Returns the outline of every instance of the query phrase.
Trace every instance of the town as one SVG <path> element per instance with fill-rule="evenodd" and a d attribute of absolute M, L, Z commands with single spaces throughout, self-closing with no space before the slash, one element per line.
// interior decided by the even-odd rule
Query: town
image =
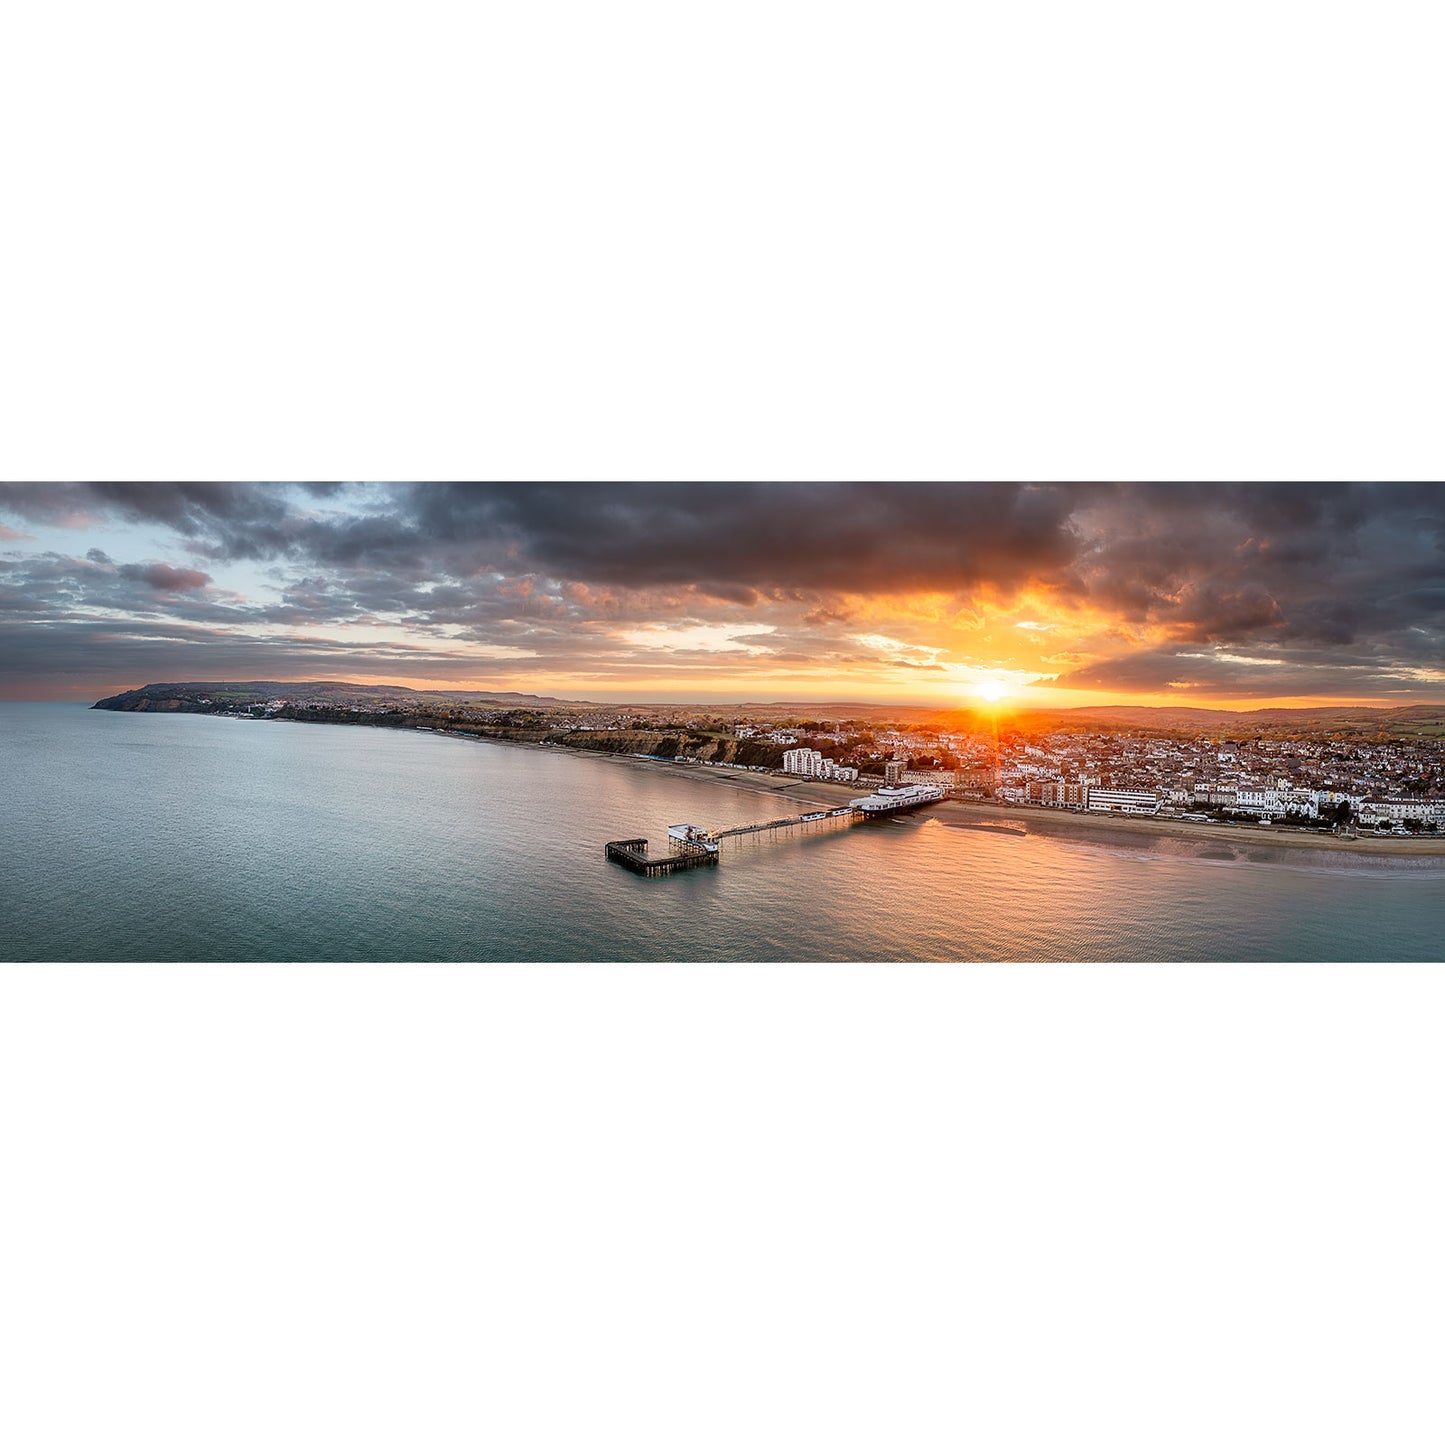
<path fill-rule="evenodd" d="M 783 755 L 782 771 L 827 781 L 934 784 L 958 797 L 1081 811 L 1212 820 L 1436 832 L 1445 821 L 1445 744 L 1439 739 L 1357 741 L 1299 738 L 1176 737 L 1076 731 L 1033 734 L 932 732 L 894 726 L 878 728 L 860 737 L 838 728 L 806 734 L 774 729 L 766 735 L 778 745 L 793 744 Z"/>

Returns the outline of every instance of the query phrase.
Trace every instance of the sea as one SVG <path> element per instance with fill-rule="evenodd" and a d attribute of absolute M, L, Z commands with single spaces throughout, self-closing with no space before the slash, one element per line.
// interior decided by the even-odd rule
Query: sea
<path fill-rule="evenodd" d="M 715 784 L 693 767 L 649 768 L 603 756 L 380 728 L 93 710 L 77 703 L 0 703 L 0 960 L 1128 961 L 1437 960 L 1445 953 L 1445 859 L 1376 859 L 1257 846 L 1223 849 L 1140 835 L 1025 836 L 949 826 L 936 812 L 826 833 L 728 844 L 718 867 L 640 878 L 604 858 L 607 840 L 648 835 L 663 850 L 668 824 L 732 827 L 818 806 Z"/>

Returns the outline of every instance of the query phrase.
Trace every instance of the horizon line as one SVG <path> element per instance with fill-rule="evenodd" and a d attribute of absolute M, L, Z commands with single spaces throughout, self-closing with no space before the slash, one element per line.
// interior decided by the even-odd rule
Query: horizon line
<path fill-rule="evenodd" d="M 214 678 L 151 682 L 92 697 L 90 703 L 150 687 L 185 686 L 215 686 L 266 683 L 295 687 L 312 686 L 352 687 L 371 691 L 452 694 L 481 693 L 593 706 L 653 708 L 669 707 L 792 708 L 802 712 L 841 708 L 884 709 L 890 707 L 964 712 L 1021 713 L 1096 713 L 1122 709 L 1137 709 L 1158 712 L 1181 710 L 1208 713 L 1250 714 L 1273 711 L 1300 712 L 1350 708 L 1381 712 L 1412 708 L 1445 708 L 1445 698 L 1402 701 L 1363 701 L 1347 699 L 1305 703 L 1289 703 L 1251 700 L 1242 703 L 1188 701 L 1063 704 L 1030 703 L 1024 700 L 902 699 L 892 702 L 856 698 L 799 699 L 795 698 L 733 700 L 716 697 L 673 699 L 651 697 L 609 698 L 568 697 L 552 693 L 531 693 L 514 688 L 472 687 L 443 684 L 421 687 L 405 684 L 364 682 L 336 678 L 246 679 Z M 5 701 L 87 704 L 74 696 L 63 697 L 0 698 Z"/>

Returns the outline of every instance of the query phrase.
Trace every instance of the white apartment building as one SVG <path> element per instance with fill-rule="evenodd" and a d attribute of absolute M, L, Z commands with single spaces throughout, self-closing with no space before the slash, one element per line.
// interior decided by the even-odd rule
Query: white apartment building
<path fill-rule="evenodd" d="M 855 767 L 841 765 L 816 750 L 808 748 L 795 748 L 784 753 L 783 772 L 809 778 L 845 782 L 856 782 L 860 771 Z"/>
<path fill-rule="evenodd" d="M 785 751 L 783 759 L 783 772 L 808 777 L 820 777 L 822 765 L 825 760 L 822 754 L 814 749 L 803 747 Z"/>

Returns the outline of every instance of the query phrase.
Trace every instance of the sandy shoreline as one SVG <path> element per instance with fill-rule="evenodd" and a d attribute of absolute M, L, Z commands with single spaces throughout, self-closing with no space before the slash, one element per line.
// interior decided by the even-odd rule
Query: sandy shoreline
<path fill-rule="evenodd" d="M 1445 837 L 1344 839 L 1328 833 L 1290 830 L 1276 825 L 1264 827 L 1245 824 L 1191 823 L 1171 818 L 1159 819 L 1071 813 L 1060 810 L 949 802 L 940 809 L 1014 825 L 1024 825 L 1030 833 L 1057 836 L 1079 834 L 1166 837 L 1201 843 L 1221 843 L 1237 847 L 1299 849 L 1380 857 L 1418 857 L 1445 858 Z"/>

